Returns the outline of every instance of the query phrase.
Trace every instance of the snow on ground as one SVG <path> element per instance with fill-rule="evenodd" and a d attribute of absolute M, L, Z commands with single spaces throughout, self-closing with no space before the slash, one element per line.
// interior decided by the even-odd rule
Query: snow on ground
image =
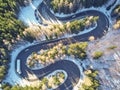
<path fill-rule="evenodd" d="M 77 59 L 71 56 L 67 56 L 63 59 L 66 60 L 68 60 L 73 62 L 77 65 L 80 70 L 81 76 L 83 77 L 84 76 L 83 72 L 83 68 L 81 66 L 81 60 L 79 59 Z M 81 77 L 80 76 L 80 78 L 81 78 Z"/>
<path fill-rule="evenodd" d="M 9 69 L 7 77 L 3 82 L 8 82 L 12 84 L 13 85 L 14 85 L 18 84 L 23 86 L 26 85 L 30 85 L 30 82 L 29 82 L 25 80 L 20 78 L 20 77 L 15 71 L 15 60 L 17 56 L 20 52 L 21 51 L 26 48 L 32 45 L 34 45 L 38 43 L 36 42 L 32 43 L 33 44 L 29 43 L 25 44 L 27 45 L 23 45 L 18 48 L 15 49 L 11 54 L 11 58 L 10 69 Z M 94 29 L 95 27 L 96 29 L 97 23 L 96 26 L 92 28 L 88 29 L 90 30 L 85 30 L 84 32 L 78 33 L 80 34 L 87 33 Z M 79 66 L 80 70 L 82 70 L 82 69 L 78 63 L 77 61 L 76 63 L 72 58 L 73 62 L 74 62 Z M 70 56 L 69 58 L 66 59 L 69 60 L 70 59 L 71 60 Z M 82 74 L 82 71 L 81 72 Z"/>
<path fill-rule="evenodd" d="M 48 78 L 55 75 L 57 74 L 55 73 L 62 72 L 65 74 L 65 80 L 66 80 L 68 76 L 66 72 L 67 71 L 61 70 L 56 70 L 54 71 L 45 77 Z"/>
<path fill-rule="evenodd" d="M 96 7 L 91 7 L 89 8 L 83 8 L 78 10 L 74 13 L 68 14 L 60 13 L 62 14 L 56 13 L 54 13 L 54 11 L 50 9 L 50 10 L 55 16 L 60 17 L 65 17 L 69 16 L 82 12 L 90 10 L 96 10 L 101 11 L 106 13 L 106 9 L 103 7 L 94 8 Z"/>
<path fill-rule="evenodd" d="M 61 70 L 56 70 L 54 71 L 45 77 L 48 79 L 50 79 L 50 77 L 56 75 L 58 72 L 62 73 L 60 72 L 64 73 L 65 76 L 64 81 L 64 82 L 63 82 L 58 86 L 52 89 L 58 88 L 61 84 L 63 84 L 65 82 L 68 76 L 66 72 L 67 71 Z M 51 89 L 50 89 L 48 90 L 53 90 Z"/>
<path fill-rule="evenodd" d="M 24 86 L 29 85 L 27 86 L 31 85 L 35 86 L 39 84 L 39 82 L 41 81 L 37 80 L 34 82 L 29 82 L 28 80 L 24 79 L 21 78 L 15 71 L 15 61 L 17 56 L 20 52 L 21 51 L 27 47 L 34 45 L 36 44 L 34 43 L 31 44 L 29 43 L 16 49 L 11 53 L 11 59 L 10 68 L 7 75 L 5 80 L 2 82 L 8 82 L 12 85 L 16 85 L 19 84 L 20 86 Z M 59 71 L 60 73 L 61 71 L 64 72 L 65 76 L 65 81 L 67 77 L 67 76 L 66 72 L 62 70 L 57 70 L 53 72 L 49 75 L 45 77 L 47 77 L 54 74 L 55 73 Z M 33 78 L 37 78 L 35 77 L 37 76 L 28 74 L 29 77 L 30 75 L 30 79 L 32 77 Z"/>
<path fill-rule="evenodd" d="M 29 67 L 28 63 L 29 59 L 31 56 L 32 55 L 29 55 L 26 62 L 27 67 L 33 70 L 37 70 L 40 69 L 45 68 L 45 66 L 37 62 L 36 62 L 34 67 L 30 68 L 32 67 Z"/>
<path fill-rule="evenodd" d="M 58 39 L 61 39 L 61 38 L 69 38 L 70 37 L 76 36 L 91 32 L 93 30 L 97 27 L 97 22 L 94 22 L 91 26 L 87 27 L 83 31 L 79 31 L 79 33 L 75 34 L 73 33 L 66 32 L 60 36 L 58 35 Z M 37 35 L 37 41 L 45 41 L 46 39 L 44 32 L 46 33 L 47 32 L 48 33 L 48 29 L 52 27 L 49 25 L 45 27 L 44 26 L 41 26 L 41 30 L 46 30 L 44 32 L 39 30 L 39 26 L 38 25 L 32 25 L 30 26 L 31 29 L 34 32 L 38 31 L 38 35 Z M 84 19 L 85 17 L 80 18 L 81 20 Z M 53 39 L 56 39 L 56 37 L 53 36 Z M 48 28 L 46 29 L 46 28 Z M 41 32 L 43 32 L 41 33 Z M 53 25 L 52 25 L 53 26 Z M 43 34 L 42 33 L 43 33 Z"/>
<path fill-rule="evenodd" d="M 51 12 L 56 16 L 61 17 L 65 17 L 73 15 L 81 12 L 91 10 L 95 10 L 103 12 L 108 18 L 111 25 L 110 26 L 112 25 L 111 16 L 110 16 L 112 11 L 116 5 L 120 4 L 120 1 L 118 0 L 116 2 L 114 5 L 114 7 L 113 5 L 109 11 L 106 10 L 106 6 L 107 6 L 114 2 L 114 0 L 110 0 L 106 5 L 101 7 L 95 8 L 96 7 L 85 8 L 79 9 L 76 13 L 66 14 L 60 13 L 62 14 L 56 13 L 54 13 L 53 10 L 50 9 Z M 111 3 L 111 1 L 112 1 L 112 2 Z"/>
<path fill-rule="evenodd" d="M 11 54 L 11 60 L 10 67 L 8 71 L 8 73 L 5 80 L 2 82 L 8 82 L 13 85 L 14 85 L 18 84 L 23 86 L 27 84 L 28 83 L 25 84 L 23 79 L 21 79 L 19 75 L 15 72 L 15 61 L 17 56 L 20 52 L 21 51 L 27 47 L 32 46 L 30 45 L 34 45 L 34 43 L 30 44 L 32 43 L 27 43 L 26 45 L 22 45 L 22 46 L 14 50 Z"/>
<path fill-rule="evenodd" d="M 72 89 L 74 90 L 78 90 L 79 88 L 79 87 L 83 81 L 84 74 L 83 71 L 83 66 L 80 64 L 82 63 L 80 59 L 77 59 L 71 56 L 67 56 L 63 59 L 68 60 L 74 62 L 78 67 L 80 71 L 80 75 L 81 73 L 80 78 L 78 84 Z"/>
<path fill-rule="evenodd" d="M 109 34 L 107 34 L 102 38 L 95 41 L 89 43 L 88 46 L 87 52 L 88 54 L 89 62 L 90 60 L 92 67 L 93 65 L 93 69 L 97 69 L 99 71 L 100 83 L 102 84 L 101 87 L 104 90 L 119 90 L 120 88 L 117 86 L 120 86 L 120 69 L 117 67 L 120 67 L 120 63 L 119 65 L 120 59 L 120 38 L 119 40 L 120 36 L 120 30 L 113 30 L 109 32 L 107 33 Z M 92 57 L 93 52 L 95 52 L 96 51 L 100 51 L 104 52 L 104 54 L 101 58 L 97 60 L 93 60 Z M 113 50 L 108 50 L 107 48 L 111 46 L 117 46 L 117 48 Z"/>
<path fill-rule="evenodd" d="M 113 30 L 109 32 L 104 36 L 100 39 L 96 40 L 92 42 L 89 42 L 88 45 L 87 51 L 88 59 L 81 61 L 82 65 L 83 68 L 84 66 L 84 69 L 87 65 L 92 66 L 90 67 L 99 71 L 100 83 L 101 83 L 100 90 L 119 90 L 120 88 L 119 89 L 120 83 L 120 68 L 119 70 L 120 64 L 120 39 L 117 38 L 120 38 L 120 28 L 117 32 L 117 30 Z M 92 55 L 95 51 L 100 51 L 104 52 L 104 54 L 101 58 L 97 60 L 93 60 Z M 80 80 L 80 81 L 76 86 L 75 88 L 74 86 L 74 90 L 78 90 L 78 89 L 81 84 L 82 80 Z M 107 48 L 111 46 L 117 46 L 117 48 L 113 50 L 108 50 Z"/>
<path fill-rule="evenodd" d="M 23 79 L 16 73 L 15 68 L 15 61 L 18 54 L 24 49 L 30 46 L 37 44 L 36 42 L 33 43 L 27 43 L 25 46 L 25 44 L 21 46 L 20 47 L 15 49 L 11 54 L 11 60 L 10 67 L 8 71 L 8 73 L 5 80 L 2 82 L 7 82 L 11 84 L 11 85 L 15 85 L 19 84 L 20 86 L 24 86 L 29 85 L 27 86 L 33 85 L 34 86 L 39 85 L 37 84 L 41 81 L 37 80 L 34 82 L 29 82 L 28 80 L 24 79 Z M 80 61 L 79 63 L 80 59 L 79 61 L 75 61 L 75 59 L 70 57 L 68 57 L 65 59 L 72 61 L 77 64 L 77 65 L 80 69 L 81 75 L 82 77 L 82 67 L 79 65 Z M 28 72 L 28 78 L 29 76 L 31 80 L 32 79 L 35 78 L 33 79 L 38 78 L 34 75 L 30 75 Z M 47 76 L 49 76 L 53 74 L 58 71 L 60 70 L 56 70 L 55 72 L 51 72 L 53 73 Z M 65 79 L 67 76 L 66 71 L 65 73 Z"/>
<path fill-rule="evenodd" d="M 83 12 L 84 11 L 93 10 L 97 10 L 103 12 L 105 15 L 106 13 L 106 16 L 110 15 L 111 10 L 113 10 L 113 9 L 116 5 L 120 3 L 120 1 L 118 0 L 117 1 L 114 6 L 113 5 L 109 12 L 108 14 L 108 10 L 107 12 L 106 7 L 113 3 L 115 1 L 113 0 L 109 0 L 107 4 L 106 3 L 104 7 L 104 4 L 102 7 L 94 8 L 96 7 L 84 8 L 77 10 L 77 12 L 75 13 L 68 14 L 60 13 L 62 14 L 57 13 L 53 13 L 55 12 L 51 9 L 49 10 L 56 16 L 61 17 L 65 17 L 73 15 L 77 13 Z"/>
<path fill-rule="evenodd" d="M 118 4 L 120 4 L 120 0 L 117 0 L 116 3 L 114 4 L 114 6 L 111 7 L 111 9 L 108 11 L 110 15 L 112 11 L 115 8 L 115 6 L 117 6 Z M 112 0 L 111 0 L 112 1 Z M 113 1 L 114 1 L 114 0 Z M 109 2 L 110 2 L 110 1 Z"/>
<path fill-rule="evenodd" d="M 51 10 L 50 11 L 56 16 L 61 17 L 65 17 L 69 16 L 82 12 L 90 10 L 96 10 L 104 13 L 108 18 L 111 25 L 112 25 L 112 23 L 110 15 L 111 12 L 113 8 L 113 6 L 110 12 L 109 10 L 108 12 L 104 6 L 96 8 L 94 7 L 87 8 L 79 9 L 76 13 L 66 14 L 61 13 L 63 14 L 55 13 Z"/>
<path fill-rule="evenodd" d="M 115 0 L 109 0 L 105 5 L 106 8 L 113 3 L 114 3 Z"/>
<path fill-rule="evenodd" d="M 119 87 L 117 87 L 118 86 L 120 85 L 120 75 L 118 67 L 120 66 L 118 62 L 115 60 L 113 62 L 113 59 L 116 59 L 120 60 L 120 55 L 118 54 L 120 50 L 120 40 L 117 38 L 120 38 L 120 30 L 116 31 L 111 31 L 106 35 L 102 38 L 98 40 L 94 41 L 90 43 L 89 42 L 88 49 L 88 56 L 91 63 L 92 66 L 93 64 L 93 68 L 100 70 L 98 71 L 103 73 L 98 73 L 102 81 L 102 87 L 106 90 L 110 87 L 116 89 L 115 86 L 115 84 L 117 88 L 119 89 Z M 16 57 L 21 50 L 33 44 L 29 44 L 22 46 L 11 53 L 11 59 L 10 68 L 7 76 L 4 82 L 8 82 L 12 84 L 13 85 L 17 84 L 17 83 L 23 86 L 26 85 L 30 85 L 30 82 L 23 80 L 16 74 L 15 69 L 15 61 Z M 25 7 L 21 7 L 21 11 L 19 15 L 19 19 L 26 23 L 26 24 L 30 25 L 32 21 L 32 23 L 38 24 L 38 22 L 35 18 L 34 11 L 37 6 L 43 1 L 41 0 L 34 0 L 31 4 Z M 111 19 L 109 15 L 110 15 L 111 10 L 119 3 L 120 3 L 119 0 L 117 0 L 117 3 L 112 7 L 110 11 L 105 11 L 107 10 L 103 7 L 95 8 L 91 7 L 90 9 L 84 9 L 77 11 L 77 13 L 80 12 L 87 10 L 98 10 L 104 12 L 104 13 L 109 19 L 109 20 Z M 97 51 L 99 50 L 104 52 L 104 56 L 98 61 L 94 61 L 91 57 L 91 53 L 95 52 L 93 51 Z M 112 45 L 114 45 L 118 46 L 117 49 L 116 49 L 112 51 L 108 51 L 106 48 Z M 79 67 L 81 71 L 83 69 L 80 66 L 80 62 L 73 60 L 73 57 L 72 59 Z M 54 14 L 57 16 L 63 17 L 68 16 L 68 15 L 60 14 L 62 15 Z M 107 68 L 110 72 L 106 74 L 106 72 L 105 74 Z M 109 79 L 109 76 L 113 77 Z M 66 58 L 69 60 L 69 59 L 71 60 L 70 58 Z M 73 15 L 74 14 L 69 14 L 69 15 Z M 116 74 L 116 76 L 113 75 Z M 76 89 L 77 88 L 73 89 L 76 90 Z M 103 44 L 104 42 L 104 46 Z M 117 53 L 117 57 L 116 55 Z M 106 69 L 104 69 L 105 67 Z M 84 63 L 85 65 L 85 62 Z M 115 72 L 117 73 L 114 73 Z"/>
<path fill-rule="evenodd" d="M 34 11 L 43 0 L 34 0 L 34 1 L 29 4 L 29 5 L 25 7 L 21 7 L 19 14 L 19 19 L 24 22 L 24 23 L 28 25 L 35 24 L 39 24 L 35 17 L 34 12 Z"/>
<path fill-rule="evenodd" d="M 107 34 L 102 38 L 98 40 L 91 42 L 88 44 L 88 57 L 90 61 L 87 60 L 82 62 L 83 66 L 81 66 L 81 61 L 79 60 L 74 59 L 76 58 L 70 57 L 66 57 L 66 60 L 70 60 L 77 64 L 80 69 L 81 74 L 84 76 L 82 68 L 83 67 L 88 63 L 85 62 L 90 62 L 90 63 L 93 67 L 93 69 L 97 69 L 100 70 L 98 71 L 103 73 L 98 73 L 100 74 L 99 75 L 101 79 L 101 83 L 103 84 L 102 87 L 103 88 L 106 90 L 110 87 L 110 88 L 114 88 L 114 85 L 120 85 L 120 78 L 119 80 L 120 76 L 119 69 L 118 67 L 120 66 L 118 62 L 114 60 L 113 62 L 113 60 L 116 56 L 116 59 L 120 60 L 120 40 L 117 38 L 120 38 L 120 30 L 116 31 L 118 30 L 114 30 L 109 32 L 107 33 L 109 34 Z M 23 80 L 16 74 L 14 66 L 15 66 L 15 59 L 17 55 L 20 51 L 26 47 L 30 46 L 31 45 L 35 45 L 33 44 L 28 44 L 24 46 L 23 46 L 16 50 L 11 53 L 12 57 L 11 58 L 12 61 L 10 66 L 11 66 L 8 73 L 6 80 L 3 81 L 5 82 L 9 82 L 13 85 L 17 84 L 18 83 L 23 86 L 26 85 L 31 85 L 32 83 L 25 80 Z M 94 61 L 91 56 L 93 52 L 95 52 L 96 51 L 102 51 L 104 52 L 104 56 L 100 59 L 98 60 L 100 61 Z M 117 49 L 111 51 L 111 52 L 106 49 L 110 46 L 113 45 L 117 46 Z M 81 78 L 78 84 L 74 89 L 75 90 L 77 90 L 78 87 L 82 81 L 82 80 Z M 110 72 L 106 74 L 107 69 L 112 72 Z M 36 81 L 37 84 L 40 81 Z M 112 60 L 110 58 L 111 56 Z M 113 75 L 117 74 L 116 75 L 116 76 Z M 104 42 L 104 46 L 103 44 Z M 117 53 L 117 57 L 116 55 Z M 115 84 L 112 84 L 113 83 Z"/>
<path fill-rule="evenodd" d="M 97 27 L 97 23 L 96 22 L 94 27 L 87 28 L 89 29 L 83 29 L 85 30 L 81 31 L 77 34 L 73 34 L 65 33 L 64 36 L 58 38 L 58 39 L 63 38 L 67 38 L 80 35 L 91 32 L 93 30 Z"/>
<path fill-rule="evenodd" d="M 21 7 L 21 9 L 19 15 L 19 19 L 23 21 L 25 23 L 30 26 L 32 24 L 39 24 L 35 17 L 34 12 L 34 11 L 36 8 L 43 0 L 35 0 L 31 3 L 29 3 L 31 4 L 25 7 Z M 95 8 L 93 7 L 89 8 L 85 8 L 79 9 L 76 13 L 77 13 L 89 10 L 97 10 L 102 12 L 108 17 L 110 22 L 111 22 L 110 19 L 111 19 L 110 14 L 112 10 L 116 5 L 120 3 L 120 1 L 118 0 L 117 1 L 113 7 L 108 11 L 106 10 L 106 6 L 107 6 L 113 2 L 115 0 L 110 0 L 106 5 L 101 7 Z M 70 16 L 75 14 L 75 13 L 67 14 L 62 14 L 64 13 L 58 14 L 60 13 L 54 13 L 53 10 L 50 10 L 55 16 L 62 17 Z M 53 19 L 52 22 L 54 22 Z"/>

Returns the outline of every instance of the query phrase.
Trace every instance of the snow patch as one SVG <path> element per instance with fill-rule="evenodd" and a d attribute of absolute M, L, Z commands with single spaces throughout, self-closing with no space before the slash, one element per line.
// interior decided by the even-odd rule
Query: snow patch
<path fill-rule="evenodd" d="M 32 43 L 27 43 L 27 44 L 20 47 L 14 50 L 11 54 L 11 60 L 10 67 L 8 71 L 8 73 L 5 80 L 2 82 L 7 82 L 11 84 L 12 85 L 17 85 L 18 84 L 22 86 L 25 86 L 27 84 L 23 81 L 25 80 L 23 79 L 16 73 L 15 68 L 15 61 L 17 56 L 21 51 L 27 47 L 31 46 L 32 45 L 36 45 L 34 43 L 30 44 Z"/>
<path fill-rule="evenodd" d="M 29 5 L 25 7 L 21 7 L 20 10 L 19 17 L 18 18 L 26 24 L 30 26 L 32 24 L 39 24 L 35 17 L 35 13 L 34 12 L 35 10 L 38 6 L 43 0 L 34 0 L 34 1 L 29 4 Z"/>
<path fill-rule="evenodd" d="M 91 32 L 93 30 L 97 27 L 97 23 L 96 22 L 94 27 L 87 28 L 89 29 L 83 29 L 85 30 L 81 31 L 77 34 L 70 34 L 68 33 L 64 34 L 64 36 L 57 38 L 59 39 L 63 38 L 67 38 L 76 36 L 80 35 Z"/>
<path fill-rule="evenodd" d="M 67 71 L 61 70 L 56 70 L 54 71 L 45 77 L 48 79 L 52 76 L 56 75 L 57 73 L 61 72 L 65 75 L 64 82 L 63 82 L 58 86 L 53 89 L 60 87 L 59 86 L 65 82 L 68 76 L 66 72 Z M 50 90 L 52 89 L 47 89 Z"/>
<path fill-rule="evenodd" d="M 80 71 L 80 78 L 78 84 L 75 86 L 74 86 L 73 90 L 79 90 L 79 88 L 82 82 L 83 82 L 82 78 L 85 76 L 83 72 L 83 69 L 81 63 L 84 64 L 86 63 L 82 63 L 80 59 L 76 59 L 76 58 L 69 56 L 67 56 L 63 59 L 68 60 L 74 62 L 78 67 Z"/>

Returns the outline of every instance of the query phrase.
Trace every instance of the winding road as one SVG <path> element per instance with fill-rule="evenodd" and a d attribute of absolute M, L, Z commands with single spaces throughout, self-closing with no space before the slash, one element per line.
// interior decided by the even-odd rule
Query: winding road
<path fill-rule="evenodd" d="M 76 14 L 76 17 L 74 17 L 74 18 L 86 16 L 99 16 L 99 20 L 97 22 L 97 27 L 93 30 L 91 32 L 76 36 L 70 38 L 66 38 L 58 39 L 47 41 L 37 44 L 33 46 L 28 47 L 20 52 L 17 57 L 16 59 L 16 63 L 17 63 L 17 59 L 20 59 L 21 68 L 21 72 L 20 76 L 23 78 L 26 78 L 28 72 L 31 73 L 35 74 L 39 79 L 41 79 L 45 76 L 56 70 L 63 70 L 67 72 L 68 76 L 66 81 L 55 90 L 72 90 L 74 86 L 75 85 L 77 84 L 80 78 L 80 71 L 77 65 L 70 61 L 66 60 L 62 60 L 55 62 L 55 63 L 48 66 L 42 69 L 38 70 L 32 70 L 27 67 L 26 64 L 27 57 L 33 52 L 36 52 L 40 50 L 41 49 L 47 49 L 52 47 L 60 42 L 61 42 L 65 45 L 67 45 L 71 43 L 79 42 L 84 41 L 88 41 L 88 40 L 90 36 L 94 36 L 96 38 L 94 39 L 100 38 L 104 35 L 104 31 L 107 31 L 109 26 L 109 22 L 107 17 L 101 12 L 93 10 L 88 10 L 90 11 L 86 11 Z M 53 16 L 46 6 L 44 4 L 40 4 L 38 9 L 42 17 L 43 16 L 46 20 L 45 14 L 49 15 L 50 18 L 51 16 L 53 20 L 57 18 L 59 20 L 65 22 L 63 21 L 68 21 L 73 19 L 72 16 L 62 18 Z M 28 51 L 25 50 L 28 49 Z M 44 13 L 45 12 L 47 13 Z"/>

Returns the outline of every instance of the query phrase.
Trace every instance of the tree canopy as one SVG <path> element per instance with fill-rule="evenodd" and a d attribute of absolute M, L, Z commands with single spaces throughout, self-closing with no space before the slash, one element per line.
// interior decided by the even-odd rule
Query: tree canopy
<path fill-rule="evenodd" d="M 2 79 L 5 75 L 3 75 L 7 72 L 5 72 L 6 70 L 7 62 L 8 62 L 10 57 L 8 53 L 10 48 L 8 47 L 12 46 L 12 44 L 16 42 L 20 37 L 23 37 L 23 33 L 25 26 L 21 21 L 17 19 L 17 13 L 19 10 L 19 9 L 18 5 L 20 1 L 22 2 L 25 0 L 0 0 L 0 82 Z"/>
<path fill-rule="evenodd" d="M 51 0 L 50 5 L 50 6 L 53 10 L 54 12 L 63 13 L 67 13 L 65 14 L 70 13 L 76 12 L 79 8 L 83 8 L 84 7 L 88 8 L 92 6 L 97 7 L 101 6 L 107 2 L 109 0 Z"/>

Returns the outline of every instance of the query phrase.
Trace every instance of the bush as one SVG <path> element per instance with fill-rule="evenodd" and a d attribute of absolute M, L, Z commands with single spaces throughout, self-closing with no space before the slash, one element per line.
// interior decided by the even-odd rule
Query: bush
<path fill-rule="evenodd" d="M 107 48 L 110 50 L 112 50 L 118 47 L 116 46 L 111 46 Z"/>
<path fill-rule="evenodd" d="M 98 75 L 96 73 L 93 73 L 89 74 L 89 76 L 94 78 Z"/>
<path fill-rule="evenodd" d="M 87 90 L 97 90 L 97 87 L 100 86 L 99 82 L 100 81 L 96 79 L 97 74 L 98 76 L 98 71 L 96 70 L 87 70 L 86 72 L 85 70 L 85 75 L 87 75 L 87 76 L 90 80 L 92 83 L 92 84 L 88 86 L 87 84 L 84 83 L 86 82 L 82 83 L 82 87 L 83 89 L 80 88 L 79 90 L 84 90 L 82 89 Z M 88 81 L 88 80 L 87 79 L 87 81 Z"/>
<path fill-rule="evenodd" d="M 77 43 L 69 45 L 68 51 L 68 55 L 73 55 L 77 58 L 79 58 L 84 59 L 86 56 L 86 48 L 88 44 L 85 42 L 83 43 Z"/>
<path fill-rule="evenodd" d="M 64 73 L 60 73 L 59 77 L 60 76 L 63 80 L 65 77 Z"/>
<path fill-rule="evenodd" d="M 103 52 L 99 51 L 95 52 L 94 51 L 93 58 L 96 59 L 100 58 L 103 54 Z"/>
<path fill-rule="evenodd" d="M 53 87 L 50 85 L 48 85 L 48 88 L 51 89 Z"/>

